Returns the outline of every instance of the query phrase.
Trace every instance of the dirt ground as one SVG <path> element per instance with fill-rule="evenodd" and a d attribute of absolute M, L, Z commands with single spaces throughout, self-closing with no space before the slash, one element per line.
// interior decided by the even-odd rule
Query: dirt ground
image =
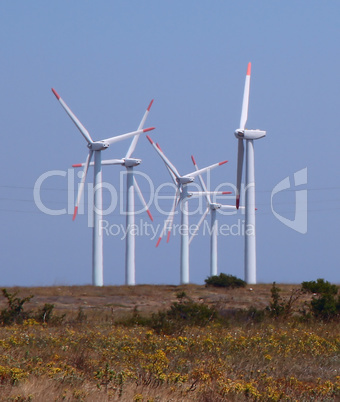
<path fill-rule="evenodd" d="M 137 309 L 141 313 L 150 313 L 168 308 L 177 298 L 178 293 L 184 291 L 193 301 L 216 305 L 228 309 L 244 309 L 252 306 L 261 309 L 267 306 L 271 300 L 271 292 L 272 284 L 258 284 L 239 289 L 227 289 L 211 287 L 206 287 L 202 285 L 186 285 L 182 286 L 160 285 L 114 286 L 95 287 L 91 286 L 70 286 L 36 287 L 29 288 L 23 287 L 6 288 L 9 293 L 18 292 L 17 297 L 22 298 L 29 295 L 35 296 L 25 305 L 26 309 L 35 310 L 42 307 L 45 303 L 54 304 L 54 312 L 72 314 L 78 313 L 80 307 L 85 314 L 103 313 L 118 317 Z M 281 290 L 280 296 L 287 301 L 294 291 L 299 288 L 299 285 L 287 284 L 277 284 Z M 0 310 L 6 307 L 6 299 L 0 294 Z M 311 295 L 303 295 L 299 300 L 299 304 L 311 299 Z"/>

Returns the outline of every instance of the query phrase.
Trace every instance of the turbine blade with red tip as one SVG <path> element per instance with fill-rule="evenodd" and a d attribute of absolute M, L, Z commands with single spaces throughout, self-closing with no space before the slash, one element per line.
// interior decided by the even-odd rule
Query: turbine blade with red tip
<path fill-rule="evenodd" d="M 77 127 L 88 143 L 92 145 L 93 141 L 89 133 L 86 129 L 78 119 L 67 105 L 55 90 L 52 87 L 52 91 L 66 112 Z"/>
<path fill-rule="evenodd" d="M 250 86 L 251 65 L 251 63 L 248 64 L 246 79 L 245 80 L 244 96 L 243 97 L 242 109 L 240 123 L 240 129 L 244 130 L 247 121 L 248 115 L 249 98 Z"/>
<path fill-rule="evenodd" d="M 194 177 L 199 175 L 205 172 L 222 165 L 228 162 L 229 161 L 224 161 L 222 162 L 216 163 L 204 168 L 200 169 L 197 170 L 191 173 L 187 174 L 184 176 L 182 177 Z"/>
<path fill-rule="evenodd" d="M 164 153 L 157 144 L 155 144 L 153 140 L 147 135 L 147 138 L 156 151 L 159 155 L 163 161 L 178 179 L 181 177 L 179 173 L 176 168 L 165 155 Z"/>
<path fill-rule="evenodd" d="M 175 194 L 172 207 L 168 216 L 164 222 L 164 225 L 161 233 L 156 245 L 156 247 L 158 247 L 163 236 L 164 236 L 165 232 L 168 232 L 167 239 L 167 243 L 169 240 L 169 238 L 172 227 L 173 220 L 174 218 L 175 210 L 178 204 L 179 198 L 179 189 L 177 189 Z"/>
<path fill-rule="evenodd" d="M 201 174 L 199 174 L 199 178 L 203 191 L 208 194 L 204 194 L 209 205 L 211 205 L 211 201 L 210 196 L 208 193 L 208 191 L 205 183 Z M 199 171 L 198 165 L 196 163 L 195 157 L 191 156 L 193 164 L 194 164 L 196 171 Z"/>
<path fill-rule="evenodd" d="M 153 221 L 153 218 L 151 213 L 141 191 L 136 179 L 134 175 L 133 178 L 134 182 L 134 186 L 141 201 L 151 221 Z"/>
<path fill-rule="evenodd" d="M 133 139 L 128 150 L 126 155 L 125 158 L 130 158 L 136 147 L 139 137 L 139 135 L 136 135 Z M 143 129 L 146 119 L 149 113 L 154 100 L 152 99 L 147 109 L 144 114 L 142 119 L 138 127 L 138 131 L 139 130 Z"/>
<path fill-rule="evenodd" d="M 142 129 L 127 133 L 116 136 L 103 140 L 102 141 L 107 143 L 112 144 L 126 139 L 134 136 L 139 135 L 142 133 L 154 130 L 156 128 L 154 127 L 149 127 L 151 128 Z"/>
<path fill-rule="evenodd" d="M 93 152 L 94 151 L 90 150 L 85 163 L 84 166 L 83 172 L 83 176 L 81 180 L 79 188 L 76 202 L 75 207 L 73 218 L 74 221 L 75 219 L 77 214 L 78 208 L 82 195 L 84 188 L 84 186 L 88 169 L 92 156 Z"/>
<path fill-rule="evenodd" d="M 124 163 L 124 159 L 111 159 L 109 160 L 102 160 L 101 164 L 104 165 L 123 165 Z M 76 168 L 85 166 L 86 163 L 81 163 L 77 164 L 73 164 L 72 167 Z M 94 162 L 90 162 L 89 165 L 89 166 L 93 166 L 94 164 Z"/>

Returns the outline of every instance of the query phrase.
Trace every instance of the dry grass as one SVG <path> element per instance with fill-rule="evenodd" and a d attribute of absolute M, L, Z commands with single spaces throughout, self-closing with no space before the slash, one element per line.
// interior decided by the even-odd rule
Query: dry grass
<path fill-rule="evenodd" d="M 184 290 L 190 298 L 197 302 L 217 306 L 223 309 L 240 309 L 252 306 L 261 309 L 269 304 L 271 285 L 256 285 L 250 288 L 230 290 L 207 288 L 195 285 L 183 286 L 156 286 L 144 285 L 133 287 L 64 287 L 7 289 L 11 293 L 18 290 L 21 298 L 33 293 L 34 297 L 28 304 L 28 309 L 36 309 L 46 303 L 55 303 L 57 314 L 66 313 L 66 320 L 63 325 L 52 326 L 29 320 L 22 325 L 0 327 L 0 401 L 7 401 L 115 401 L 234 401 L 257 400 L 269 401 L 288 400 L 308 401 L 312 400 L 327 401 L 340 400 L 340 345 L 339 322 L 323 322 L 306 323 L 293 319 L 282 321 L 274 320 L 258 323 L 250 321 L 224 325 L 212 323 L 204 328 L 184 327 L 180 332 L 169 335 L 159 335 L 147 327 L 115 325 L 115 320 L 131 313 L 137 307 L 141 313 L 146 314 L 167 308 L 177 299 L 175 294 Z M 280 285 L 282 297 L 288 298 L 298 286 L 290 285 Z M 78 313 L 81 306 L 87 317 L 83 322 L 75 322 Z M 4 298 L 0 304 L 0 310 L 6 306 Z"/>
<path fill-rule="evenodd" d="M 228 289 L 208 287 L 197 285 L 174 286 L 166 285 L 140 285 L 132 287 L 126 286 L 106 286 L 102 287 L 84 286 L 64 286 L 21 288 L 15 287 L 6 289 L 11 293 L 19 291 L 20 297 L 34 295 L 33 299 L 26 305 L 28 309 L 34 309 L 47 303 L 54 304 L 55 310 L 61 313 L 72 314 L 77 313 L 80 307 L 88 314 L 103 318 L 111 316 L 120 316 L 132 311 L 136 308 L 143 313 L 155 312 L 163 308 L 167 308 L 177 299 L 176 294 L 181 291 L 185 291 L 196 302 L 204 302 L 209 305 L 214 305 L 218 304 L 226 308 L 235 309 L 248 308 L 252 306 L 259 309 L 264 308 L 269 304 L 271 296 L 270 290 L 273 285 L 267 284 L 258 284 L 250 287 L 235 289 Z M 286 284 L 279 284 L 283 298 L 288 298 L 293 290 L 299 287 L 298 285 Z M 300 305 L 311 298 L 308 294 L 299 300 Z M 6 299 L 0 298 L 0 310 L 6 306 Z"/>

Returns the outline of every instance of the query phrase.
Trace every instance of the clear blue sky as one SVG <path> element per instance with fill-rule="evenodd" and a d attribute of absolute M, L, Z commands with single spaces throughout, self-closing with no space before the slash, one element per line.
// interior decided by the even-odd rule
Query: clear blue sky
<path fill-rule="evenodd" d="M 340 3 L 336 1 L 236 1 L 122 0 L 93 2 L 81 0 L 51 2 L 37 1 L 0 2 L 1 72 L 0 122 L 2 147 L 0 191 L 1 241 L 1 286 L 66 285 L 87 284 L 91 282 L 91 229 L 87 229 L 87 217 L 81 215 L 72 223 L 72 214 L 51 217 L 41 212 L 34 203 L 33 186 L 41 174 L 54 170 L 66 171 L 72 164 L 84 161 L 87 152 L 85 141 L 51 93 L 51 86 L 57 90 L 96 140 L 135 130 L 150 100 L 155 99 L 147 124 L 157 128 L 150 136 L 157 141 L 181 173 L 192 172 L 191 153 L 202 167 L 227 158 L 230 162 L 211 173 L 213 187 L 224 182 L 235 183 L 237 144 L 233 131 L 238 128 L 247 62 L 252 61 L 252 73 L 248 127 L 267 130 L 267 137 L 255 142 L 255 155 L 257 215 L 257 276 L 259 282 L 285 282 L 296 283 L 321 277 L 340 284 L 338 261 L 340 257 L 339 237 L 340 217 L 339 153 L 340 137 L 338 126 L 340 82 L 338 76 L 340 69 Z M 308 224 L 308 234 L 300 234 L 282 224 L 271 212 L 270 200 L 273 187 L 286 177 L 306 167 L 308 173 Z M 136 283 L 179 284 L 179 235 L 157 248 L 148 235 L 137 237 Z M 104 284 L 124 284 L 124 242 L 117 236 L 107 236 L 104 241 Z M 219 271 L 243 277 L 243 236 L 219 236 Z M 190 281 L 202 284 L 209 273 L 209 236 L 200 234 L 193 242 L 190 252 Z M 140 139 L 134 156 L 144 159 L 139 169 L 151 177 L 156 187 L 170 179 L 162 162 L 145 138 Z M 48 179 L 42 186 L 41 196 L 46 206 L 55 209 L 67 208 L 67 178 L 59 176 Z M 295 195 L 293 188 L 275 197 L 275 209 L 288 219 L 294 219 Z M 119 189 L 120 167 L 104 167 L 103 179 Z M 104 158 L 124 157 L 129 141 L 105 151 Z M 108 218 L 111 225 L 125 225 L 118 208 Z M 220 224 L 236 224 L 241 217 L 218 216 Z M 155 226 L 163 223 L 164 217 L 151 205 Z M 198 222 L 199 214 L 189 218 L 191 223 Z M 142 214 L 137 222 L 146 222 L 148 217 Z M 141 181 L 141 187 L 148 193 L 148 187 Z"/>

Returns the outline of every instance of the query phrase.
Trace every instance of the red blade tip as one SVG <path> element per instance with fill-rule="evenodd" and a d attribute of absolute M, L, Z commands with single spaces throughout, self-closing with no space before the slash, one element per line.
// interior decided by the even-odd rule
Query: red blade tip
<path fill-rule="evenodd" d="M 220 162 L 219 165 L 222 165 L 228 162 L 227 159 L 226 161 Z"/>
<path fill-rule="evenodd" d="M 143 129 L 143 132 L 146 132 L 151 131 L 155 129 L 155 127 L 151 127 L 149 128 Z"/>
<path fill-rule="evenodd" d="M 156 247 L 158 247 L 161 240 L 161 238 L 160 236 L 157 242 Z"/>
<path fill-rule="evenodd" d="M 150 111 L 152 105 L 154 101 L 154 99 L 152 99 L 147 109 L 147 111 Z"/>
<path fill-rule="evenodd" d="M 167 243 L 168 243 L 170 239 L 171 231 L 168 231 L 167 238 Z"/>
<path fill-rule="evenodd" d="M 78 209 L 78 206 L 76 206 L 74 210 L 74 212 L 72 220 L 74 221 L 76 217 Z"/>
<path fill-rule="evenodd" d="M 157 148 L 162 152 L 163 152 L 159 144 L 157 142 L 156 144 Z"/>
<path fill-rule="evenodd" d="M 153 140 L 147 135 L 146 137 L 149 141 L 152 145 L 153 144 Z"/>
<path fill-rule="evenodd" d="M 82 164 L 73 164 L 72 167 L 82 167 Z"/>
<path fill-rule="evenodd" d="M 194 165 L 196 165 L 196 162 L 194 157 L 192 154 L 191 158 Z"/>
<path fill-rule="evenodd" d="M 248 63 L 247 72 L 247 76 L 250 76 L 251 74 L 251 62 Z"/>
<path fill-rule="evenodd" d="M 52 91 L 58 100 L 60 99 L 60 97 L 58 93 L 56 92 L 54 88 L 52 88 Z"/>
<path fill-rule="evenodd" d="M 232 192 L 230 191 L 226 191 L 222 192 L 222 194 L 232 194 Z"/>
<path fill-rule="evenodd" d="M 150 211 L 148 210 L 147 209 L 147 213 L 151 221 L 153 221 L 153 218 Z"/>

